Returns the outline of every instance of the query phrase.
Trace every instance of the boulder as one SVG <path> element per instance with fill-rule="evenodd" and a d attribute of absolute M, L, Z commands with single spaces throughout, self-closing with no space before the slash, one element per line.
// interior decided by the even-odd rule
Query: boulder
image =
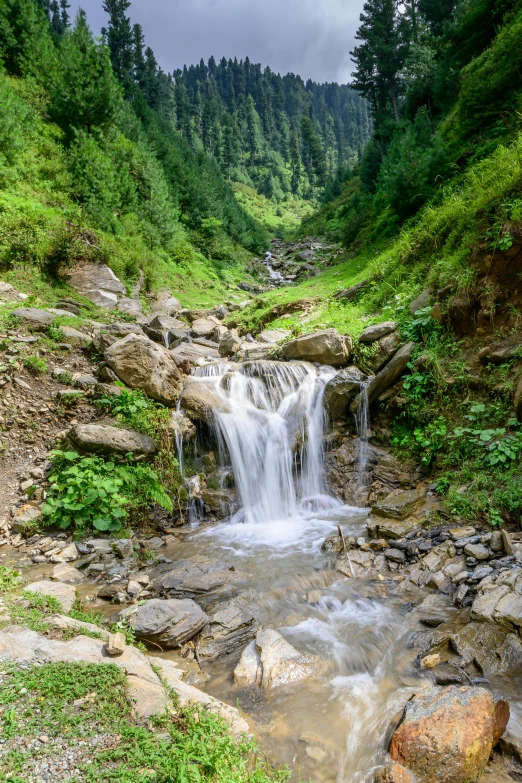
<path fill-rule="evenodd" d="M 396 383 L 404 371 L 411 358 L 415 343 L 409 342 L 397 351 L 395 354 L 379 373 L 371 379 L 368 385 L 367 390 L 368 399 L 370 403 L 374 402 L 385 391 Z M 352 412 L 356 412 L 361 400 L 360 394 L 351 405 Z"/>
<path fill-rule="evenodd" d="M 282 349 L 283 357 L 287 360 L 298 359 L 336 367 L 341 367 L 347 364 L 352 350 L 352 341 L 349 336 L 341 335 L 334 329 L 329 329 L 324 331 L 303 336 L 286 343 Z"/>
<path fill-rule="evenodd" d="M 254 637 L 258 629 L 258 621 L 252 606 L 256 598 L 252 593 L 248 593 L 216 606 L 209 613 L 209 624 L 203 629 L 198 644 L 198 654 L 201 660 L 214 660 L 243 647 Z"/>
<path fill-rule="evenodd" d="M 108 310 L 113 310 L 117 308 L 120 297 L 126 297 L 126 288 L 109 267 L 104 264 L 84 264 L 77 267 L 67 273 L 66 280 L 72 287 L 92 302 Z"/>
<path fill-rule="evenodd" d="M 189 380 L 184 386 L 181 392 L 180 398 L 182 407 L 189 418 L 193 420 L 202 421 L 208 421 L 216 410 L 225 413 L 230 412 L 227 402 L 218 393 L 214 387 L 200 380 Z"/>
<path fill-rule="evenodd" d="M 221 338 L 219 342 L 219 356 L 226 357 L 233 356 L 241 348 L 242 341 L 235 329 L 231 329 L 225 334 Z"/>
<path fill-rule="evenodd" d="M 420 310 L 428 305 L 429 302 L 432 295 L 432 290 L 429 288 L 427 288 L 418 295 L 410 304 L 410 314 L 413 315 Z"/>
<path fill-rule="evenodd" d="M 23 505 L 15 511 L 11 525 L 12 533 L 18 533 L 25 534 L 33 531 L 42 514 L 41 510 L 38 506 L 31 503 L 28 503 Z"/>
<path fill-rule="evenodd" d="M 166 649 L 178 647 L 191 639 L 202 630 L 208 621 L 208 617 L 202 609 L 191 599 L 171 600 L 152 599 L 141 605 L 129 618 L 129 623 L 140 640 L 157 644 Z"/>
<path fill-rule="evenodd" d="M 450 636 L 451 645 L 463 660 L 465 665 L 474 663 L 484 675 L 488 677 L 495 674 L 508 674 L 512 676 L 520 675 L 522 668 L 522 642 L 517 634 L 511 633 L 497 626 L 487 623 L 471 622 Z"/>
<path fill-rule="evenodd" d="M 78 569 L 64 562 L 54 566 L 52 573 L 52 579 L 67 584 L 76 584 L 82 582 L 84 578 L 84 576 Z"/>
<path fill-rule="evenodd" d="M 85 344 L 88 344 L 92 342 L 92 336 L 76 329 L 70 326 L 60 325 L 59 328 L 65 339 L 70 340 L 76 340 Z"/>
<path fill-rule="evenodd" d="M 177 298 L 173 297 L 170 291 L 164 291 L 159 294 L 157 299 L 153 304 L 151 309 L 153 313 L 163 313 L 170 315 L 181 311 L 182 307 L 181 303 Z"/>
<path fill-rule="evenodd" d="M 43 580 L 29 584 L 25 589 L 27 592 L 31 592 L 54 598 L 58 600 L 64 612 L 68 613 L 72 610 L 76 596 L 75 588 L 68 584 L 54 581 Z"/>
<path fill-rule="evenodd" d="M 167 405 L 172 405 L 178 400 L 181 375 L 176 364 L 167 351 L 144 336 L 131 334 L 110 346 L 105 353 L 105 359 L 108 365 L 127 386 L 144 391 L 149 397 Z"/>
<path fill-rule="evenodd" d="M 390 519 L 395 519 L 402 520 L 411 515 L 417 509 L 424 499 L 426 494 L 426 490 L 406 490 L 398 489 L 392 491 L 386 498 L 376 503 L 372 508 L 373 515 Z"/>
<path fill-rule="evenodd" d="M 143 308 L 140 300 L 127 297 L 124 296 L 119 299 L 117 307 L 118 312 L 126 313 L 132 316 L 137 317 L 141 316 Z"/>
<path fill-rule="evenodd" d="M 199 595 L 198 600 L 210 596 L 214 599 L 232 590 L 236 584 L 244 582 L 246 574 L 232 569 L 224 562 L 200 556 L 195 560 L 181 560 L 158 568 L 152 576 L 156 591 L 169 597 L 184 598 L 194 598 Z"/>
<path fill-rule="evenodd" d="M 331 380 L 327 383 L 324 393 L 324 405 L 330 416 L 334 419 L 338 419 L 343 417 L 348 413 L 350 405 L 360 391 L 361 383 L 366 380 L 366 377 L 357 367 L 353 366 L 341 371 Z"/>
<path fill-rule="evenodd" d="M 176 348 L 181 342 L 186 342 L 190 340 L 190 331 L 186 324 L 180 320 L 162 313 L 154 315 L 143 327 L 145 334 L 151 339 L 164 345 L 168 345 L 169 349 L 175 343 Z"/>
<path fill-rule="evenodd" d="M 395 354 L 401 345 L 401 339 L 398 332 L 394 332 L 382 338 L 376 343 L 377 350 L 375 354 L 365 360 L 365 364 L 373 373 L 377 373 Z"/>
<path fill-rule="evenodd" d="M 68 436 L 79 449 L 88 453 L 125 455 L 129 453 L 142 456 L 151 457 L 155 455 L 158 449 L 157 443 L 150 437 L 132 430 L 122 429 L 106 425 L 84 424 L 77 424 L 69 431 Z"/>
<path fill-rule="evenodd" d="M 210 338 L 213 334 L 216 328 L 217 324 L 213 321 L 209 319 L 204 318 L 200 319 L 197 319 L 191 323 L 191 328 L 193 336 L 197 337 Z"/>
<path fill-rule="evenodd" d="M 386 322 L 382 322 L 378 324 L 367 327 L 359 337 L 359 342 L 366 344 L 371 344 L 377 341 L 393 332 L 397 329 L 397 323 L 392 321 L 388 321 Z"/>
<path fill-rule="evenodd" d="M 314 658 L 302 654 L 286 641 L 280 633 L 272 629 L 259 629 L 255 639 L 244 650 L 239 663 L 234 672 L 234 680 L 240 685 L 259 684 L 266 690 L 300 681 L 311 675 Z"/>
<path fill-rule="evenodd" d="M 369 516 L 366 523 L 369 535 L 373 538 L 400 539 L 412 532 L 418 527 L 419 523 L 417 519 L 411 517 L 403 520 L 389 519 L 373 516 Z"/>
<path fill-rule="evenodd" d="M 393 734 L 389 750 L 392 760 L 405 767 L 415 775 L 418 783 L 473 783 L 480 778 L 488 762 L 493 747 L 497 744 L 505 730 L 509 717 L 509 705 L 503 701 L 495 701 L 491 693 L 483 688 L 467 686 L 461 687 L 449 686 L 444 688 L 430 687 L 414 697 L 407 705 L 401 722 Z"/>
<path fill-rule="evenodd" d="M 182 410 L 172 412 L 169 424 L 169 429 L 174 433 L 176 438 L 181 440 L 182 443 L 192 441 L 196 437 L 197 431 L 195 426 L 190 419 L 186 416 Z"/>
<path fill-rule="evenodd" d="M 232 507 L 237 499 L 236 493 L 228 489 L 216 490 L 206 488 L 201 493 L 201 497 L 205 505 L 205 511 L 215 513 L 218 518 L 224 519 L 231 515 Z"/>
<path fill-rule="evenodd" d="M 275 344 L 291 337 L 291 331 L 284 329 L 272 329 L 268 330 L 264 330 L 257 336 L 256 341 L 259 343 L 264 343 Z"/>
<path fill-rule="evenodd" d="M 194 366 L 200 366 L 207 363 L 210 360 L 214 360 L 219 358 L 219 353 L 216 349 L 194 343 L 187 343 L 183 342 L 175 348 L 169 352 L 170 355 L 178 366 L 186 362 Z"/>
<path fill-rule="evenodd" d="M 18 318 L 19 318 L 36 331 L 43 331 L 47 329 L 57 316 L 45 310 L 34 308 L 19 308 L 10 313 Z"/>

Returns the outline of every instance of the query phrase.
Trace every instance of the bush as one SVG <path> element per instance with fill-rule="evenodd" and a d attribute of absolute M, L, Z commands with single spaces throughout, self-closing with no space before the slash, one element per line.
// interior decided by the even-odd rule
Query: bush
<path fill-rule="evenodd" d="M 47 361 L 43 358 L 35 355 L 31 355 L 24 358 L 23 361 L 24 366 L 32 373 L 35 375 L 46 373 L 48 370 L 48 365 Z"/>
<path fill-rule="evenodd" d="M 75 452 L 56 451 L 52 452 L 53 472 L 49 479 L 51 486 L 48 498 L 42 509 L 48 524 L 64 529 L 74 528 L 80 534 L 92 528 L 100 531 L 117 532 L 132 511 L 137 512 L 154 502 L 168 511 L 172 511 L 172 504 L 157 475 L 149 466 L 129 463 L 120 464 L 97 456 L 82 456 Z"/>

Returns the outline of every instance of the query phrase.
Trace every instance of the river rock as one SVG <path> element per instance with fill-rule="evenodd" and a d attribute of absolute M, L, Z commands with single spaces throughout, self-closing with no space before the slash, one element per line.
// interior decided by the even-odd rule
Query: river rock
<path fill-rule="evenodd" d="M 413 342 L 409 342 L 397 351 L 387 364 L 370 381 L 367 388 L 368 401 L 371 403 L 378 399 L 385 391 L 396 383 L 404 371 L 411 358 L 415 344 Z M 351 406 L 352 413 L 356 411 L 360 403 L 361 399 L 359 394 Z"/>
<path fill-rule="evenodd" d="M 522 670 L 522 643 L 519 636 L 489 623 L 470 622 L 450 637 L 451 645 L 461 657 L 465 664 L 474 663 L 485 676 L 499 674 L 519 675 Z"/>
<path fill-rule="evenodd" d="M 359 342 L 366 344 L 371 344 L 395 331 L 397 328 L 397 323 L 392 321 L 385 322 L 382 322 L 378 324 L 367 327 L 359 337 Z"/>
<path fill-rule="evenodd" d="M 231 515 L 231 511 L 234 504 L 237 500 L 237 492 L 228 489 L 216 490 L 206 488 L 201 493 L 201 497 L 205 505 L 206 512 L 214 512 L 219 519 L 224 519 Z"/>
<path fill-rule="evenodd" d="M 213 348 L 195 343 L 184 343 L 184 342 L 169 352 L 174 361 L 179 366 L 186 362 L 194 366 L 201 366 L 211 360 L 219 359 L 219 351 Z"/>
<path fill-rule="evenodd" d="M 298 359 L 336 367 L 341 367 L 347 364 L 353 347 L 350 336 L 340 335 L 334 328 L 323 331 L 303 336 L 286 343 L 282 349 L 283 357 L 287 360 Z"/>
<path fill-rule="evenodd" d="M 214 411 L 218 411 L 224 413 L 230 412 L 227 402 L 219 395 L 213 387 L 203 381 L 189 379 L 185 384 L 181 392 L 180 398 L 182 407 L 189 418 L 198 421 L 207 421 L 211 419 Z"/>
<path fill-rule="evenodd" d="M 185 323 L 178 319 L 167 315 L 163 313 L 156 313 L 143 325 L 143 329 L 146 335 L 151 339 L 164 345 L 168 341 L 169 348 L 172 342 L 169 338 L 174 333 L 174 339 L 179 336 L 179 342 L 190 340 L 190 331 Z"/>
<path fill-rule="evenodd" d="M 55 598 L 59 601 L 62 608 L 65 613 L 69 613 L 72 609 L 75 601 L 76 595 L 74 586 L 60 582 L 44 580 L 27 585 L 26 591 L 40 594 L 46 596 Z"/>
<path fill-rule="evenodd" d="M 471 607 L 471 617 L 476 620 L 495 623 L 508 630 L 519 630 L 522 626 L 522 572 L 517 570 L 503 572 L 494 584 L 481 587 Z"/>
<path fill-rule="evenodd" d="M 324 406 L 333 419 L 338 419 L 344 417 L 348 412 L 349 406 L 359 392 L 361 387 L 361 383 L 367 378 L 357 367 L 353 366 L 341 371 L 332 379 L 327 383 L 324 393 Z"/>
<path fill-rule="evenodd" d="M 244 650 L 239 663 L 234 672 L 234 681 L 240 685 L 249 685 L 258 684 L 266 690 L 276 687 L 297 682 L 311 675 L 313 658 L 302 654 L 286 641 L 280 633 L 272 629 L 259 629 L 255 639 Z"/>
<path fill-rule="evenodd" d="M 11 524 L 11 529 L 13 533 L 20 533 L 24 534 L 32 532 L 42 515 L 40 507 L 32 503 L 27 503 L 18 508 L 15 512 Z"/>
<path fill-rule="evenodd" d="M 125 455 L 129 453 L 152 458 L 157 451 L 158 447 L 156 442 L 148 436 L 132 430 L 122 429 L 106 425 L 84 424 L 77 424 L 69 431 L 68 436 L 79 449 L 88 453 Z"/>
<path fill-rule="evenodd" d="M 177 411 L 173 411 L 169 423 L 169 429 L 174 432 L 175 436 L 181 440 L 181 441 L 186 443 L 193 440 L 196 436 L 197 432 L 196 428 L 192 421 L 186 416 L 182 410 Z"/>
<path fill-rule="evenodd" d="M 444 688 L 430 687 L 416 696 L 407 704 L 403 718 L 392 738 L 389 751 L 392 760 L 404 766 L 414 774 L 418 783 L 472 783 L 480 778 L 488 762 L 493 747 L 497 744 L 505 730 L 509 717 L 509 705 L 501 700 L 496 702 L 490 692 L 482 688 L 466 686 L 462 687 L 449 686 Z"/>
<path fill-rule="evenodd" d="M 245 581 L 246 575 L 233 569 L 225 563 L 202 556 L 189 560 L 180 560 L 172 564 L 167 564 L 156 569 L 151 575 L 157 593 L 170 597 L 183 598 L 197 598 L 200 603 L 211 600 L 217 600 L 219 596 L 224 596 L 235 591 L 237 587 Z"/>
<path fill-rule="evenodd" d="M 27 324 L 33 329 L 37 331 L 44 331 L 52 323 L 56 316 L 53 314 L 45 310 L 34 308 L 19 308 L 14 310 L 11 314 L 16 317 L 19 318 Z"/>
<path fill-rule="evenodd" d="M 252 592 L 247 593 L 216 606 L 209 613 L 209 624 L 203 629 L 198 644 L 198 655 L 203 660 L 214 660 L 222 656 L 227 655 L 242 647 L 253 639 L 258 629 L 258 623 L 255 611 L 252 607 L 255 597 Z"/>
<path fill-rule="evenodd" d="M 411 515 L 421 504 L 426 494 L 425 490 L 404 490 L 398 489 L 392 491 L 385 499 L 375 504 L 372 508 L 372 514 L 376 516 L 387 518 L 402 520 Z"/>
<path fill-rule="evenodd" d="M 138 607 L 137 611 L 130 615 L 129 623 L 134 630 L 138 638 L 146 642 L 153 642 L 167 649 L 178 647 L 193 638 L 208 623 L 208 618 L 204 611 L 191 599 L 169 600 L 151 599 Z M 124 611 L 124 615 L 128 613 Z"/>
<path fill-rule="evenodd" d="M 191 323 L 192 334 L 196 337 L 210 338 L 213 334 L 216 328 L 219 324 L 209 318 L 204 318 L 200 319 L 197 319 Z"/>
<path fill-rule="evenodd" d="M 85 576 L 76 568 L 65 562 L 58 564 L 53 568 L 52 575 L 52 579 L 67 584 L 76 584 L 82 582 Z"/>
<path fill-rule="evenodd" d="M 167 351 L 144 336 L 131 334 L 112 345 L 105 353 L 105 359 L 109 366 L 124 383 L 129 387 L 143 391 L 150 397 L 166 405 L 173 405 L 178 398 L 181 375 L 175 363 Z"/>
<path fill-rule="evenodd" d="M 230 357 L 237 353 L 241 347 L 242 341 L 235 329 L 231 329 L 221 336 L 219 343 L 219 355 L 223 357 Z"/>

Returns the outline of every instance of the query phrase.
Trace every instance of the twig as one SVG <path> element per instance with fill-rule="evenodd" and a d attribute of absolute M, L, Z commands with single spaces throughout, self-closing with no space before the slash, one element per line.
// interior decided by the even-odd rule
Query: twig
<path fill-rule="evenodd" d="M 337 526 L 339 536 L 341 539 L 343 544 L 343 548 L 346 553 L 348 561 L 350 568 L 352 578 L 355 578 L 355 574 L 352 562 L 351 561 L 349 553 L 344 536 L 341 529 L 340 525 Z"/>

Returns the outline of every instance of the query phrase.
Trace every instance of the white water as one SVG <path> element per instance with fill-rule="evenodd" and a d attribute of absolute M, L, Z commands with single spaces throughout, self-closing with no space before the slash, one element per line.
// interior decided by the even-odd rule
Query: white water
<path fill-rule="evenodd" d="M 361 389 L 359 397 L 359 403 L 356 414 L 356 429 L 358 437 L 358 489 L 360 493 L 365 491 L 367 480 L 366 473 L 367 469 L 369 452 L 370 420 L 368 389 L 368 381 L 361 383 Z"/>

